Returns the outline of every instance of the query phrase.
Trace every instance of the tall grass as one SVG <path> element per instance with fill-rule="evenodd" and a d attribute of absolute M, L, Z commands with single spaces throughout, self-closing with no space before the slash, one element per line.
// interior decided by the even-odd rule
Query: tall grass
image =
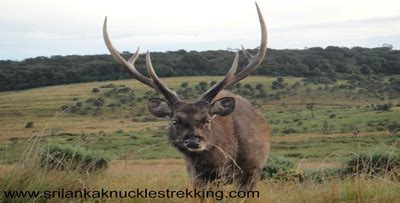
<path fill-rule="evenodd" d="M 61 189 L 74 191 L 89 190 L 99 190 L 103 188 L 109 190 L 133 190 L 137 188 L 157 190 L 183 190 L 191 187 L 188 179 L 185 173 L 183 164 L 174 165 L 168 161 L 139 161 L 135 163 L 127 160 L 112 163 L 108 169 L 95 172 L 88 171 L 83 174 L 81 170 L 71 167 L 66 167 L 62 170 L 51 170 L 41 164 L 43 153 L 40 143 L 40 137 L 33 137 L 27 147 L 27 152 L 22 156 L 20 161 L 9 171 L 0 177 L 0 191 L 33 191 L 56 191 Z M 248 199 L 248 202 L 398 202 L 400 198 L 400 179 L 393 178 L 394 171 L 400 171 L 398 167 L 375 175 L 363 169 L 353 171 L 352 175 L 340 176 L 325 176 L 327 171 L 321 170 L 311 174 L 303 174 L 304 179 L 286 178 L 281 179 L 271 178 L 261 181 L 257 188 L 261 196 L 257 199 Z M 200 199 L 175 199 L 133 199 L 138 202 L 179 202 L 183 201 L 200 202 Z M 35 201 L 29 198 L 17 199 L 7 199 L 1 193 L 0 200 L 6 202 L 18 202 Z M 274 162 L 281 164 L 288 168 L 297 168 L 286 161 L 280 161 L 275 158 Z M 240 202 L 240 199 L 227 199 L 222 202 Z M 224 191 L 235 189 L 231 186 L 225 186 Z M 86 199 L 90 201 L 102 201 L 107 199 Z M 117 201 L 131 202 L 131 199 L 121 199 Z M 57 202 L 63 200 L 57 198 L 48 201 Z M 35 200 L 40 202 L 46 199 L 40 198 Z M 55 159 L 63 163 L 58 157 L 52 157 Z M 361 158 L 365 155 L 355 155 Z M 81 201 L 79 198 L 74 201 Z M 275 170 L 280 170 L 270 166 Z"/>

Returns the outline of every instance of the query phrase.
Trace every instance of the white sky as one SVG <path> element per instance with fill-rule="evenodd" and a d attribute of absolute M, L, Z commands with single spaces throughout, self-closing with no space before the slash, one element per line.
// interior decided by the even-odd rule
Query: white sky
<path fill-rule="evenodd" d="M 183 49 L 190 50 L 212 50 L 232 48 L 240 48 L 241 44 L 249 48 L 254 48 L 259 44 L 260 32 L 254 0 L 0 0 L 0 59 L 15 59 L 20 60 L 28 57 L 77 54 L 101 54 L 108 53 L 103 41 L 101 32 L 104 16 L 108 15 L 109 36 L 119 51 L 133 51 L 140 45 L 142 53 L 147 50 L 156 51 L 162 51 Z M 400 48 L 400 1 L 394 0 L 257 0 L 269 28 L 269 47 L 277 49 L 313 47 L 318 46 L 325 47 L 330 45 L 351 47 L 355 46 L 372 47 L 380 46 L 384 43 L 392 44 L 396 50 Z"/>

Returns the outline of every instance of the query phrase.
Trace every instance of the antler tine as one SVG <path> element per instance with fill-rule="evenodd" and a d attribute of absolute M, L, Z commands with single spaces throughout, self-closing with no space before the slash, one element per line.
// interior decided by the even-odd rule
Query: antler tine
<path fill-rule="evenodd" d="M 262 15 L 257 3 L 256 2 L 256 6 L 259 19 L 261 28 L 261 33 L 262 37 L 259 51 L 254 57 L 242 46 L 242 52 L 249 62 L 249 63 L 242 71 L 235 75 L 238 63 L 239 57 L 239 53 L 236 54 L 234 61 L 230 70 L 222 81 L 221 81 L 216 85 L 210 88 L 200 99 L 204 101 L 211 102 L 213 99 L 222 89 L 227 88 L 232 85 L 248 76 L 262 61 L 264 59 L 267 47 L 267 31 L 265 23 Z"/>
<path fill-rule="evenodd" d="M 139 47 L 133 56 L 127 61 L 122 57 L 112 44 L 108 34 L 107 27 L 107 18 L 106 16 L 104 21 L 103 28 L 103 35 L 104 41 L 109 51 L 114 59 L 122 65 L 123 65 L 128 72 L 136 79 L 152 88 L 157 88 L 153 81 L 151 79 L 144 76 L 138 72 L 134 66 L 134 62 L 135 62 L 139 55 Z"/>
<path fill-rule="evenodd" d="M 139 53 L 140 47 L 138 47 L 135 53 L 129 58 L 128 63 L 132 65 L 133 67 L 135 62 L 139 56 Z"/>
<path fill-rule="evenodd" d="M 258 53 L 253 57 L 246 51 L 242 45 L 242 49 L 245 56 L 249 60 L 249 64 L 242 70 L 237 74 L 234 77 L 225 87 L 226 88 L 230 87 L 231 86 L 241 80 L 247 77 L 254 69 L 258 67 L 263 60 L 265 56 L 267 48 L 267 29 L 261 12 L 259 7 L 257 3 L 256 2 L 256 6 L 260 24 L 261 30 L 261 41 Z M 251 56 L 251 58 L 247 57 Z"/>
<path fill-rule="evenodd" d="M 250 62 L 251 62 L 251 60 L 254 56 L 249 53 L 242 44 L 241 46 L 241 49 L 246 59 Z"/>
<path fill-rule="evenodd" d="M 147 51 L 146 58 L 146 64 L 147 70 L 149 74 L 153 80 L 159 91 L 161 92 L 171 105 L 176 102 L 180 100 L 178 96 L 175 92 L 171 90 L 165 85 L 163 83 L 158 77 L 156 74 L 152 65 L 150 54 L 150 53 L 151 52 Z"/>
<path fill-rule="evenodd" d="M 239 58 L 239 53 L 237 52 L 233 63 L 230 69 L 223 80 L 222 79 L 219 83 L 212 87 L 206 92 L 205 92 L 201 98 L 201 100 L 208 102 L 211 102 L 216 95 L 233 79 L 237 69 Z"/>

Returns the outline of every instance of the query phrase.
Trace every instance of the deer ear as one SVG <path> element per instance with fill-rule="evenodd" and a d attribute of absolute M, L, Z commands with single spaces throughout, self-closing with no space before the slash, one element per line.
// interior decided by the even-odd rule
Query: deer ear
<path fill-rule="evenodd" d="M 209 112 L 211 115 L 215 115 L 226 116 L 232 113 L 235 108 L 236 100 L 232 97 L 224 97 L 220 99 L 219 99 L 213 103 L 212 104 L 209 110 Z"/>
<path fill-rule="evenodd" d="M 147 106 L 150 113 L 157 117 L 165 117 L 170 116 L 171 112 L 171 109 L 169 105 L 165 100 L 157 98 L 150 98 L 147 103 Z"/>

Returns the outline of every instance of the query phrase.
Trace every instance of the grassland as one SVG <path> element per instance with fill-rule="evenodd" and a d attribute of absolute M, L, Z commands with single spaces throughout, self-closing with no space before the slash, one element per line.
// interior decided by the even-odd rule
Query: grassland
<path fill-rule="evenodd" d="M 170 146 L 165 135 L 166 121 L 154 118 L 148 114 L 145 106 L 146 98 L 156 95 L 145 86 L 133 80 L 112 81 L 113 87 L 108 86 L 112 82 L 97 82 L 66 85 L 11 92 L 0 92 L 0 171 L 1 189 L 35 189 L 39 190 L 63 188 L 97 188 L 128 189 L 134 186 L 156 189 L 181 189 L 189 186 L 189 182 L 185 174 L 183 163 L 178 152 Z M 272 134 L 271 154 L 288 158 L 296 162 L 298 170 L 321 170 L 331 168 L 340 168 L 353 154 L 398 149 L 400 140 L 399 136 L 388 131 L 388 124 L 400 121 L 400 99 L 391 99 L 358 94 L 357 90 L 334 88 L 346 81 L 328 85 L 304 84 L 301 78 L 284 78 L 285 88 L 273 89 L 270 84 L 277 78 L 261 77 L 252 77 L 245 80 L 242 85 L 249 84 L 254 88 L 257 84 L 263 84 L 265 90 L 270 96 L 264 98 L 252 95 L 245 95 L 265 116 L 269 120 Z M 265 181 L 258 186 L 263 198 L 272 202 L 315 202 L 362 201 L 395 202 L 400 198 L 399 182 L 382 177 L 372 178 L 361 176 L 325 181 L 321 183 L 307 181 L 302 183 L 294 182 L 275 182 Z M 80 174 L 73 171 L 44 172 L 33 163 L 29 164 L 30 169 L 23 169 L 17 161 L 32 145 L 42 147 L 53 143 L 82 147 L 94 154 L 101 155 L 110 161 L 110 167 L 104 171 L 93 174 Z M 221 77 L 186 77 L 163 79 L 168 86 L 178 90 L 183 82 L 189 82 L 189 87 L 193 87 L 201 81 L 217 81 Z M 371 104 L 389 104 L 394 106 L 388 111 L 378 111 L 370 107 Z M 105 96 L 113 90 L 120 90 L 129 87 L 128 91 Z M 95 104 L 98 98 L 102 98 L 101 105 Z M 26 128 L 28 122 L 33 122 L 33 126 Z M 25 178 L 25 182 L 15 184 Z M 93 91 L 94 87 L 100 91 Z M 125 100 L 132 97 L 132 101 Z"/>

